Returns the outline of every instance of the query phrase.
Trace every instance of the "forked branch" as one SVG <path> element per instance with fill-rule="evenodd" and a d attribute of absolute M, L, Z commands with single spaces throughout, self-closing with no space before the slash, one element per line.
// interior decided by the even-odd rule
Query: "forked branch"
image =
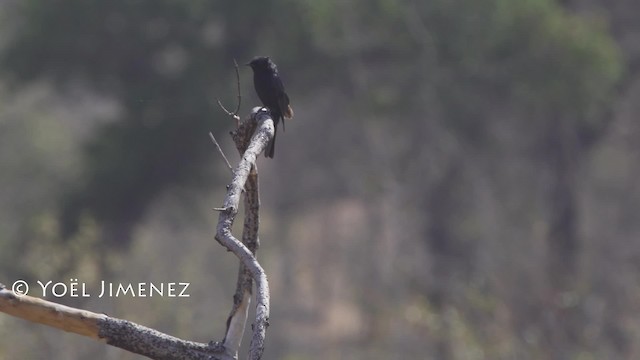
<path fill-rule="evenodd" d="M 239 258 L 241 262 L 236 293 L 234 297 L 234 306 L 227 322 L 227 331 L 223 345 L 229 350 L 237 350 L 240 344 L 247 316 L 248 307 L 251 294 L 251 278 L 256 284 L 256 316 L 250 348 L 249 359 L 256 360 L 260 359 L 264 350 L 264 343 L 269 317 L 269 290 L 266 274 L 254 255 L 259 243 L 257 238 L 259 201 L 257 181 L 256 159 L 264 150 L 267 144 L 274 134 L 274 125 L 269 113 L 265 108 L 254 108 L 251 118 L 243 123 L 232 135 L 237 146 L 242 155 L 242 159 L 234 171 L 234 175 L 223 204 L 217 227 L 216 239 Z M 231 231 L 238 209 L 243 189 L 246 189 L 245 206 L 246 212 L 242 243 L 232 235 Z"/>

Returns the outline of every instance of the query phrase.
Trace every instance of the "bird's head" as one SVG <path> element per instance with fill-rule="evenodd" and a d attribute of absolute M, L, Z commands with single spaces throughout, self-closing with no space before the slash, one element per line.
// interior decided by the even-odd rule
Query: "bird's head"
<path fill-rule="evenodd" d="M 270 68 L 272 63 L 269 57 L 261 56 L 259 56 L 254 58 L 248 63 L 246 65 L 251 67 L 253 70 L 260 69 L 266 69 Z"/>

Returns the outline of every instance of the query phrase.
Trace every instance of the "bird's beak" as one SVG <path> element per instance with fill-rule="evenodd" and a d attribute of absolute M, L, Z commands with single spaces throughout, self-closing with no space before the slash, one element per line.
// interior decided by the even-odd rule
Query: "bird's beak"
<path fill-rule="evenodd" d="M 242 65 L 246 66 L 251 66 L 251 63 L 249 62 Z"/>

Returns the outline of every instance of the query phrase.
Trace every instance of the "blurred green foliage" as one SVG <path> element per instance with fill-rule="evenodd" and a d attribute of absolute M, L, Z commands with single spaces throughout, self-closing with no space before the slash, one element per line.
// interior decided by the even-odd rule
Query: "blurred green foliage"
<path fill-rule="evenodd" d="M 14 31 L 17 35 L 7 47 L 3 60 L 4 66 L 13 76 L 15 82 L 51 77 L 63 88 L 76 80 L 119 101 L 124 109 L 120 121 L 103 126 L 86 146 L 84 154 L 83 179 L 67 192 L 63 214 L 63 230 L 67 237 L 75 232 L 80 215 L 84 210 L 116 230 L 110 242 L 126 244 L 131 226 L 140 219 L 151 200 L 168 186 L 200 181 L 208 169 L 202 161 L 211 149 L 204 133 L 223 124 L 214 121 L 213 90 L 222 91 L 221 83 L 227 85 L 230 59 L 221 51 L 224 41 L 217 32 L 222 32 L 208 15 L 208 2 L 145 1 L 85 2 L 63 1 L 53 2 L 27 1 L 19 4 L 17 10 L 21 20 Z"/>

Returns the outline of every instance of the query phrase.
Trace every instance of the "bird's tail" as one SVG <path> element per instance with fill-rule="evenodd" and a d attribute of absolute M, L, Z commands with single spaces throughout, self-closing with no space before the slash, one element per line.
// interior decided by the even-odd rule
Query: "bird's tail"
<path fill-rule="evenodd" d="M 294 113 L 292 107 L 289 105 L 288 104 L 286 108 L 284 111 L 284 118 L 288 119 L 292 119 L 294 115 Z"/>

